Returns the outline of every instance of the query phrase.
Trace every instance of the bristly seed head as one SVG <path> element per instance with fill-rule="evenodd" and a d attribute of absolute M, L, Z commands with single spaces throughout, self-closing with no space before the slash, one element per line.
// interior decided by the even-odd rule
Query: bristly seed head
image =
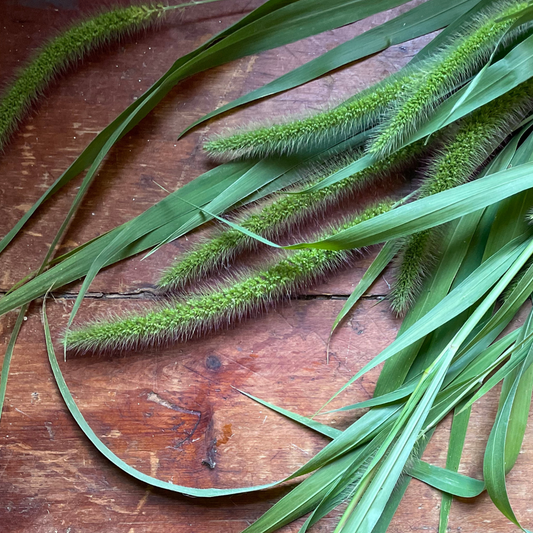
<path fill-rule="evenodd" d="M 408 79 L 403 73 L 401 76 L 392 76 L 383 82 L 363 91 L 335 108 L 301 119 L 294 119 L 286 123 L 262 126 L 226 135 L 219 135 L 204 143 L 204 149 L 210 156 L 220 160 L 228 160 L 245 157 L 263 157 L 273 155 L 284 155 L 306 150 L 321 148 L 333 140 L 341 140 L 357 133 L 375 124 L 385 109 L 401 94 Z"/>
<path fill-rule="evenodd" d="M 158 23 L 167 12 L 167 8 L 161 4 L 143 4 L 116 8 L 80 22 L 56 37 L 38 51 L 35 57 L 22 71 L 10 88 L 6 90 L 0 101 L 0 151 L 2 151 L 9 139 L 33 104 L 45 90 L 60 74 L 98 48 L 113 41 L 119 41 L 126 36 L 142 31 Z"/>
<path fill-rule="evenodd" d="M 477 17 L 466 30 L 466 34 L 456 36 L 451 43 L 430 59 L 419 65 L 412 78 L 411 82 L 389 109 L 384 119 L 377 128 L 377 133 L 369 146 L 369 151 L 382 157 L 397 149 L 431 113 L 432 109 L 452 90 L 460 85 L 478 71 L 483 62 L 487 60 L 502 38 L 506 42 L 520 32 L 526 31 L 529 26 L 525 25 L 510 31 L 515 19 L 510 19 L 497 22 L 501 18 L 508 17 L 518 13 L 527 6 L 528 2 L 507 1 L 491 7 Z"/>

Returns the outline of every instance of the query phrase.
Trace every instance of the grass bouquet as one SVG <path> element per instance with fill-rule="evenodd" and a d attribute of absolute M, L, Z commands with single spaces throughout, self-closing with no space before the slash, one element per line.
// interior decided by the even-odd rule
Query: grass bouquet
<path fill-rule="evenodd" d="M 62 339 L 65 353 L 123 352 L 202 336 L 256 314 L 350 265 L 368 246 L 384 244 L 332 326 L 332 332 L 389 264 L 394 278 L 388 298 L 392 313 L 404 317 L 398 338 L 354 376 L 311 419 L 255 398 L 251 398 L 332 440 L 317 455 L 283 481 L 308 476 L 246 530 L 250 533 L 272 532 L 307 514 L 302 533 L 340 505 L 344 508 L 334 533 L 376 533 L 385 532 L 413 476 L 442 493 L 439 532 L 446 532 L 452 497 L 472 498 L 486 490 L 497 508 L 518 528 L 526 531 L 515 516 L 506 489 L 505 477 L 517 461 L 525 432 L 533 387 L 533 312 L 519 328 L 507 328 L 533 293 L 533 58 L 533 6 L 527 1 L 455 0 L 447 3 L 428 0 L 191 124 L 191 128 L 228 110 L 296 86 L 397 43 L 440 29 L 445 29 L 402 70 L 324 111 L 275 123 L 259 122 L 206 140 L 205 155 L 223 163 L 194 180 L 131 221 L 62 256 L 53 257 L 53 250 L 111 146 L 138 123 L 176 83 L 202 70 L 366 17 L 404 2 L 347 1 L 271 0 L 175 63 L 168 72 L 100 134 L 1 242 L 2 251 L 42 203 L 83 170 L 88 169 L 72 207 L 40 269 L 17 285 L 0 300 L 0 314 L 22 306 L 2 369 L 3 400 L 11 355 L 26 307 L 31 301 L 74 280 L 85 277 Z M 74 324 L 74 318 L 93 279 L 102 268 L 147 249 L 152 251 L 212 219 L 219 219 L 218 231 L 167 266 L 158 284 L 164 300 L 136 313 Z M 105 456 L 129 474 L 153 486 L 197 497 L 210 497 L 256 491 L 275 485 L 226 489 L 198 489 L 167 483 L 142 473 L 123 462 L 98 439 L 80 413 L 59 370 L 43 304 L 43 319 L 51 367 L 70 411 L 87 435 Z M 500 402 L 484 455 L 483 481 L 458 474 L 472 404 L 501 382 Z M 384 364 L 372 399 L 336 410 L 355 411 L 360 416 L 344 432 L 316 421 L 331 400 L 380 363 Z M 386 186 L 398 174 L 413 176 L 410 193 L 403 197 L 392 194 L 344 212 L 344 219 L 334 216 L 347 197 L 354 206 L 362 191 L 376 185 Z M 445 469 L 420 460 L 437 424 L 451 412 L 453 419 Z M 221 272 L 229 272 L 240 257 L 262 246 L 277 250 L 267 263 L 217 282 Z M 315 234 L 305 241 L 281 247 L 280 240 L 313 222 Z M 208 289 L 197 289 L 194 283 L 209 277 L 214 281 Z M 142 10 L 155 18 L 166 8 Z M 220 217 L 235 208 L 232 217 Z"/>

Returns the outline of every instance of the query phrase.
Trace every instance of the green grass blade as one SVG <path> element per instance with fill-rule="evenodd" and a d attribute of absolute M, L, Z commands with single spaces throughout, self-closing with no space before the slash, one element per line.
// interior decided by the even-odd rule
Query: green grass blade
<path fill-rule="evenodd" d="M 178 59 L 166 73 L 149 89 L 139 98 L 134 102 L 93 139 L 73 163 L 69 167 L 49 188 L 39 199 L 23 216 L 11 230 L 0 240 L 0 253 L 4 250 L 38 208 L 52 196 L 89 166 L 90 166 L 114 131 L 126 120 L 129 115 L 139 108 L 144 101 L 150 98 L 153 92 L 174 72 L 193 59 L 218 41 L 259 18 L 269 14 L 274 10 L 279 9 L 292 0 L 270 0 L 229 28 L 214 36 L 195 50 Z"/>
<path fill-rule="evenodd" d="M 397 485 L 377 523 L 373 528 L 372 533 L 386 533 L 394 515 L 405 493 L 412 478 L 410 474 L 404 474 L 397 484 Z M 422 455 L 433 434 L 434 430 L 430 430 L 420 442 L 417 448 L 416 454 L 413 457 L 414 460 L 419 459 Z"/>
<path fill-rule="evenodd" d="M 531 174 L 533 163 L 528 163 L 516 167 L 507 169 L 446 191 L 407 204 L 327 238 L 316 242 L 295 244 L 285 247 L 289 249 L 309 248 L 321 248 L 334 250 L 358 248 L 402 237 L 440 225 L 476 211 L 533 187 L 533 178 Z"/>
<path fill-rule="evenodd" d="M 331 486 L 320 502 L 310 514 L 301 528 L 300 527 L 299 533 L 306 533 L 309 528 L 334 509 L 349 497 L 355 489 L 356 483 L 351 479 L 350 472 L 346 472 L 337 482 L 336 484 Z"/>
<path fill-rule="evenodd" d="M 492 375 L 466 403 L 462 409 L 467 409 L 506 377 L 510 375 L 517 367 L 521 366 L 521 370 L 527 370 L 533 360 L 526 365 L 525 361 L 532 344 L 532 339 L 528 337 L 528 341 L 525 346 L 521 346 L 518 350 L 514 349 L 509 352 L 511 353 L 515 353 L 516 357 L 512 358 Z"/>
<path fill-rule="evenodd" d="M 117 252 L 113 262 L 133 254 L 159 242 L 161 233 L 167 234 L 166 228 L 175 228 L 175 224 L 181 225 L 190 218 L 191 209 L 180 201 L 180 197 L 184 197 L 200 205 L 211 200 L 222 192 L 253 165 L 249 163 L 232 164 L 219 167 L 207 172 L 162 200 L 157 204 L 131 221 L 78 248 L 77 252 L 70 255 L 65 260 L 48 271 L 33 279 L 23 286 L 0 300 L 0 315 L 44 294 L 52 284 L 57 288 L 84 275 L 95 258 L 126 228 L 136 224 L 139 231 L 126 250 Z M 147 241 L 154 244 L 143 245 Z"/>
<path fill-rule="evenodd" d="M 377 356 L 368 363 L 337 392 L 329 401 L 334 398 L 360 377 L 379 364 L 427 335 L 467 309 L 478 301 L 508 270 L 527 249 L 527 243 L 524 243 L 523 238 L 517 238 L 474 271 L 471 275 L 444 298 L 430 311 L 419 320 Z"/>
<path fill-rule="evenodd" d="M 533 382 L 533 366 L 531 366 L 531 361 L 524 362 L 524 369 L 520 377 L 515 396 L 511 410 L 505 450 L 505 459 L 506 471 L 509 472 L 514 465 L 519 455 L 524 437 L 528 419 L 532 396 Z M 514 372 L 505 377 L 502 392 L 503 398 L 507 388 L 507 383 L 511 382 Z M 530 366 L 527 366 L 528 362 Z"/>
<path fill-rule="evenodd" d="M 401 432 L 391 431 L 389 441 L 395 440 L 389 452 L 384 446 L 382 453 L 375 456 L 367 470 L 372 476 L 369 485 L 355 509 L 349 506 L 337 529 L 341 531 L 360 533 L 371 530 L 379 518 L 389 498 L 420 433 L 446 375 L 450 363 L 462 344 L 493 305 L 508 284 L 533 253 L 533 241 L 530 240 L 503 276 L 475 310 L 449 344 L 426 371 L 417 388 L 404 407 L 395 427 L 399 429 L 404 422 Z"/>
<path fill-rule="evenodd" d="M 349 453 L 315 472 L 279 501 L 242 533 L 271 533 L 316 508 L 328 493 L 337 486 L 337 484 L 347 477 L 353 476 L 365 461 L 367 456 L 378 444 L 373 442 L 366 446 Z"/>
<path fill-rule="evenodd" d="M 360 473 L 364 467 L 364 463 L 373 453 L 384 439 L 385 430 L 369 444 L 365 450 L 365 461 L 361 462 L 359 470 L 355 476 L 351 472 L 347 472 L 339 481 L 335 489 L 330 492 L 315 509 L 304 525 L 306 528 L 315 523 L 347 499 L 351 497 L 358 488 Z M 418 451 L 418 455 L 422 454 L 430 437 L 428 436 L 421 445 Z M 391 501 L 395 496 L 394 494 L 389 501 L 389 505 L 395 505 Z M 409 475 L 405 475 L 406 480 L 412 479 Z M 301 533 L 305 532 L 307 529 L 302 528 Z"/>
<path fill-rule="evenodd" d="M 446 3 L 435 0 L 429 0 L 405 13 L 370 30 L 340 45 L 318 57 L 263 86 L 205 115 L 190 125 L 180 134 L 179 138 L 200 124 L 233 109 L 304 84 L 350 63 L 354 62 L 381 51 L 388 47 L 432 32 L 446 26 L 473 6 L 478 4 L 480 0 L 456 0 Z M 365 14 L 360 16 L 370 16 L 372 9 L 369 1 Z M 406 2 L 391 2 L 389 8 Z M 380 4 L 373 9 L 383 10 L 384 6 Z"/>
<path fill-rule="evenodd" d="M 406 398 L 415 390 L 420 374 L 415 379 L 411 380 L 407 383 L 391 392 L 354 404 L 352 404 L 323 414 L 335 412 L 341 412 L 350 410 L 361 409 L 379 406 L 397 402 Z"/>
<path fill-rule="evenodd" d="M 493 344 L 487 348 L 485 343 L 480 341 L 480 345 L 462 354 L 459 352 L 458 356 L 451 366 L 445 381 L 445 387 L 449 385 L 453 382 L 464 382 L 474 378 L 478 375 L 480 369 L 487 367 L 487 361 L 490 363 L 497 360 L 510 346 L 516 342 L 520 332 L 520 327 Z M 480 368 L 476 367 L 480 359 L 485 360 L 480 363 Z"/>
<path fill-rule="evenodd" d="M 515 379 L 510 389 L 501 409 L 498 413 L 487 444 L 484 458 L 483 471 L 488 493 L 495 505 L 507 518 L 524 531 L 527 531 L 520 524 L 511 506 L 506 489 L 505 477 L 506 473 L 505 454 L 506 441 L 508 437 L 509 421 L 514 401 L 522 372 Z M 524 365 L 529 361 L 525 360 Z"/>
<path fill-rule="evenodd" d="M 319 433 L 332 439 L 338 437 L 342 432 L 342 431 L 318 422 L 310 418 L 305 417 L 292 412 L 260 399 L 246 392 L 239 390 L 240 393 L 268 408 L 280 414 Z"/>
<path fill-rule="evenodd" d="M 163 224 L 168 218 L 173 216 L 169 204 L 175 205 L 177 200 L 182 199 L 186 202 L 177 205 L 173 213 L 190 213 L 183 224 L 163 242 L 167 242 L 197 227 L 208 220 L 193 205 L 205 205 L 206 201 L 205 196 L 200 189 L 200 199 L 191 199 L 186 188 L 182 188 L 153 206 L 140 216 L 130 221 L 124 228 L 95 259 L 89 268 L 70 315 L 67 328 L 71 325 L 75 316 L 90 285 L 100 270 L 122 249 L 128 246 L 146 232 L 148 228 Z M 247 197 L 260 187 L 280 176 L 295 166 L 292 160 L 280 160 L 278 161 L 262 161 L 241 175 L 225 189 L 207 203 L 206 207 L 217 214 L 221 213 Z"/>
<path fill-rule="evenodd" d="M 0 420 L 1 420 L 6 392 L 10 366 L 16 341 L 24 320 L 25 315 L 29 305 L 24 305 L 20 310 L 11 334 L 2 363 L 2 368 L 0 376 Z"/>
<path fill-rule="evenodd" d="M 443 380 L 450 361 L 453 356 L 453 350 L 447 350 L 436 364 L 427 379 L 428 385 L 417 405 L 410 412 L 407 403 L 405 407 L 406 417 L 405 427 L 398 435 L 394 443 L 381 462 L 378 467 L 377 462 L 379 455 L 374 458 L 371 464 L 375 463 L 377 468 L 359 503 L 351 513 L 346 513 L 347 519 L 344 527 L 340 527 L 338 531 L 360 533 L 371 531 L 378 521 L 392 493 L 419 436 L 424 421 Z M 349 506 L 347 511 L 351 511 Z"/>
<path fill-rule="evenodd" d="M 483 72 L 474 89 L 470 91 L 468 86 L 463 88 L 438 107 L 430 120 L 415 133 L 409 142 L 414 142 L 431 134 L 445 126 L 452 123 L 480 107 L 504 94 L 530 78 L 532 74 L 533 60 L 533 34 L 513 48 L 506 56 L 490 66 Z M 468 97 L 464 98 L 464 93 L 468 93 Z"/>
<path fill-rule="evenodd" d="M 44 294 L 52 284 L 57 289 L 86 275 L 90 266 L 104 250 L 109 250 L 109 246 L 126 228 L 130 232 L 126 247 L 116 250 L 114 255 L 104 267 L 168 241 L 169 237 L 178 234 L 194 227 L 193 222 L 200 223 L 206 219 L 196 217 L 188 205 L 182 203 L 184 198 L 196 205 L 206 205 L 221 194 L 257 164 L 252 162 L 225 163 L 203 174 L 162 200 L 134 219 L 80 246 L 68 253 L 52 261 L 55 266 L 48 271 L 33 279 L 23 286 L 0 299 L 0 315 L 9 311 Z M 301 169 L 312 161 L 319 162 L 322 157 L 328 157 L 338 150 L 348 149 L 366 140 L 366 135 L 360 135 L 348 141 L 313 156 L 308 159 L 304 156 L 298 159 L 284 159 L 286 166 L 280 167 L 280 162 L 273 162 L 270 168 L 268 161 L 263 161 L 257 169 L 265 175 L 265 181 L 270 182 L 241 201 L 240 205 L 256 201 L 279 188 L 287 187 L 301 179 Z M 275 174 L 274 168 L 281 168 L 281 174 Z"/>
<path fill-rule="evenodd" d="M 410 138 L 406 140 L 404 146 L 423 139 L 504 94 L 530 78 L 533 72 L 533 34 L 511 50 L 505 57 L 489 67 L 485 72 L 483 84 L 479 83 L 477 86 L 454 112 L 450 112 L 468 88 L 463 88 L 443 102 L 435 111 L 427 123 L 423 124 Z M 376 159 L 373 155 L 369 154 L 340 170 L 307 190 L 312 191 L 326 187 L 343 179 L 347 176 L 360 171 L 375 163 Z M 444 122 L 442 117 L 448 117 Z"/>
<path fill-rule="evenodd" d="M 473 238 L 481 216 L 481 212 L 471 214 L 451 223 L 447 229 L 443 241 L 441 258 L 436 267 L 424 284 L 422 291 L 413 307 L 403 321 L 398 335 L 402 334 L 418 320 L 434 307 L 450 290 Z M 386 362 L 378 379 L 374 395 L 375 397 L 396 389 L 404 382 L 424 340 L 420 340 L 419 342 L 400 352 Z"/>
<path fill-rule="evenodd" d="M 227 172 L 231 174 L 236 168 L 235 179 L 228 182 L 228 186 L 221 190 L 219 181 L 208 181 L 205 189 L 205 183 L 208 176 L 212 180 L 221 175 L 225 177 L 225 165 L 212 170 L 168 196 L 128 223 L 98 255 L 87 270 L 87 274 L 73 307 L 67 327 L 70 327 L 85 294 L 93 280 L 100 270 L 111 261 L 113 257 L 129 246 L 152 228 L 156 228 L 181 213 L 191 213 L 178 227 L 159 242 L 149 255 L 165 244 L 190 231 L 233 206 L 257 200 L 272 191 L 292 184 L 301 178 L 300 171 L 312 162 L 318 163 L 324 158 L 340 149 L 359 144 L 367 137 L 363 134 L 331 147 L 327 147 L 319 153 L 310 155 L 303 154 L 295 157 L 262 160 L 252 166 L 248 163 L 227 167 Z M 215 197 L 211 193 L 215 190 L 219 191 Z M 194 207 L 197 203 L 200 207 Z"/>
<path fill-rule="evenodd" d="M 0 242 L 0 252 L 7 246 L 37 209 L 44 202 L 85 169 L 89 167 L 86 179 L 90 181 L 104 158 L 114 144 L 143 119 L 166 95 L 177 83 L 194 74 L 239 58 L 286 44 L 351 22 L 359 19 L 360 0 L 335 0 L 326 5 L 316 0 L 304 0 L 294 1 L 270 0 L 253 12 L 223 32 L 215 36 L 196 50 L 179 59 L 151 88 L 123 112 L 92 141 L 82 153 L 17 223 Z"/>
<path fill-rule="evenodd" d="M 458 471 L 470 418 L 471 409 L 467 409 L 463 413 L 459 414 L 455 412 L 450 433 L 449 443 L 446 462 L 446 469 L 450 471 Z M 449 515 L 453 498 L 451 494 L 444 492 L 441 498 L 441 507 L 439 517 L 439 533 L 446 533 L 447 529 Z"/>
<path fill-rule="evenodd" d="M 366 291 L 375 281 L 392 260 L 397 252 L 398 244 L 394 242 L 387 242 L 380 251 L 378 255 L 364 274 L 357 286 L 351 294 L 336 318 L 333 324 L 330 334 L 330 339 L 335 330 L 345 317 L 353 308 Z"/>
<path fill-rule="evenodd" d="M 342 479 L 334 491 L 332 490 L 315 509 L 306 521 L 300 533 L 307 531 L 307 527 L 313 525 L 341 503 L 351 496 L 357 487 L 357 483 L 353 481 L 350 486 L 350 479 Z M 387 504 L 386 508 L 381 516 L 372 533 L 385 533 L 390 522 L 405 492 L 412 477 L 409 473 L 405 473 L 397 485 Z M 412 458 L 416 461 L 422 454 L 433 433 L 431 429 L 417 447 L 416 453 Z M 374 442 L 374 447 L 378 444 Z"/>
<path fill-rule="evenodd" d="M 376 408 L 369 411 L 345 430 L 302 467 L 292 474 L 288 479 L 294 478 L 320 468 L 357 447 L 365 443 L 371 437 L 375 435 L 377 429 L 383 427 L 393 421 L 400 410 L 400 406 L 387 406 Z"/>
<path fill-rule="evenodd" d="M 533 292 L 533 264 L 526 272 L 506 299 L 504 303 L 477 334 L 464 348 L 465 351 L 469 349 L 482 338 L 493 332 L 494 338 L 505 328 L 516 314 L 522 305 Z"/>
<path fill-rule="evenodd" d="M 417 461 L 413 467 L 407 471 L 411 476 L 439 490 L 458 497 L 467 498 L 472 498 L 477 496 L 486 489 L 484 482 L 458 473 L 456 471 L 445 468 L 441 468 L 423 461 Z"/>

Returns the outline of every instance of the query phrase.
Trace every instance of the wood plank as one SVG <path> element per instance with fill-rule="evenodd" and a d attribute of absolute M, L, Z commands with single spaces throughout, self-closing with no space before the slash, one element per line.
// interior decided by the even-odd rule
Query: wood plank
<path fill-rule="evenodd" d="M 75 357 L 60 365 L 83 414 L 99 436 L 120 457 L 142 471 L 172 482 L 199 487 L 232 487 L 281 480 L 321 449 L 327 440 L 278 416 L 237 393 L 236 388 L 309 416 L 355 372 L 394 339 L 400 323 L 379 298 L 387 292 L 386 273 L 341 328 L 333 343 L 330 364 L 326 363 L 325 346 L 330 326 L 344 301 L 330 296 L 347 296 L 373 258 L 371 254 L 358 260 L 350 269 L 263 316 L 199 340 L 119 357 Z M 62 403 L 48 366 L 37 304 L 32 307 L 16 347 L 0 433 L 0 528 L 12 532 L 204 532 L 239 532 L 256 519 L 288 490 L 284 487 L 252 495 L 210 500 L 192 499 L 146 488 L 114 468 L 88 443 Z M 318 108 L 373 83 L 405 64 L 430 38 L 395 47 L 358 65 L 210 123 L 179 142 L 174 140 L 186 125 L 208 111 L 268 81 L 391 16 L 388 12 L 366 21 L 209 71 L 179 85 L 138 128 L 113 148 L 60 248 L 63 252 L 132 218 L 165 195 L 157 183 L 172 191 L 212 166 L 201 153 L 201 142 L 208 134 L 264 116 L 277 116 Z M 4 234 L 99 131 L 163 73 L 178 56 L 190 50 L 258 4 L 238 0 L 197 7 L 159 31 L 93 56 L 51 89 L 2 156 L 0 234 Z M 149 305 L 161 267 L 203 235 L 204 230 L 166 246 L 145 262 L 138 257 L 109 268 L 96 279 L 79 315 L 79 320 Z M 6 81 L 33 50 L 69 20 L 92 9 L 93 1 L 79 0 L 71 10 L 54 10 L 54 2 L 21 1 L 0 4 L 4 43 L 0 50 L 0 76 Z M 77 182 L 49 203 L 3 256 L 0 291 L 4 291 L 38 265 L 74 195 Z M 437 530 L 439 495 L 421 483 L 413 481 L 390 529 L 394 533 L 424 529 Z M 453 504 L 450 529 L 464 533 L 513 530 L 485 496 Z M 480 477 L 483 450 L 497 405 L 497 394 L 491 394 L 475 406 L 461 472 Z M 533 463 L 533 439 L 529 426 L 521 456 L 508 481 L 514 507 L 526 524 L 530 521 L 528 470 Z M 48 305 L 55 346 L 67 320 L 78 285 L 72 285 Z M 334 403 L 333 407 L 370 398 L 378 373 L 372 371 Z M 430 443 L 425 458 L 436 464 L 444 465 L 449 427 L 446 419 Z M 16 316 L 12 313 L 0 318 L 0 345 L 5 348 Z M 345 428 L 359 413 L 326 416 L 322 420 Z M 315 532 L 333 531 L 338 511 L 313 528 Z M 297 532 L 301 521 L 284 528 L 283 532 Z"/>

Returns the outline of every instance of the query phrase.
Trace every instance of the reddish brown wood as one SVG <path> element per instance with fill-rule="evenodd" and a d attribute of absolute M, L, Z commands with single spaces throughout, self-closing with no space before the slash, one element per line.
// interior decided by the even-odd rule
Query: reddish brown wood
<path fill-rule="evenodd" d="M 355 372 L 394 339 L 399 324 L 379 297 L 387 292 L 386 273 L 343 325 L 333 343 L 330 363 L 326 364 L 325 347 L 331 324 L 343 303 L 330 295 L 348 295 L 370 262 L 370 256 L 360 259 L 353 268 L 308 291 L 309 299 L 296 300 L 230 330 L 184 344 L 117 357 L 77 357 L 60 364 L 70 389 L 92 428 L 117 455 L 142 471 L 172 482 L 199 487 L 230 487 L 265 483 L 288 476 L 328 441 L 280 417 L 239 394 L 236 388 L 309 416 Z M 57 391 L 47 362 L 38 304 L 33 304 L 16 347 L 0 433 L 0 529 L 12 532 L 239 532 L 264 512 L 288 489 L 282 488 L 251 495 L 212 500 L 193 499 L 149 489 L 119 471 L 98 454 L 72 420 Z M 164 196 L 159 184 L 173 191 L 211 166 L 200 151 L 200 142 L 207 134 L 248 120 L 318 107 L 368 85 L 403 65 L 429 38 L 393 48 L 361 64 L 220 119 L 176 142 L 178 133 L 197 117 L 319 54 L 390 16 L 385 15 L 209 71 L 179 85 L 146 120 L 112 150 L 63 242 L 63 252 L 135 216 Z M 100 130 L 181 56 L 258 4 L 232 1 L 192 9 L 161 30 L 92 57 L 52 89 L 2 155 L 0 235 L 5 233 Z M 111 267 L 98 276 L 79 314 L 79 320 L 148 304 L 160 269 L 198 237 L 198 233 L 164 247 L 148 260 L 133 259 Z M 55 11 L 48 3 L 35 1 L 0 4 L 4 43 L 0 51 L 1 77 L 7 80 L 38 44 L 80 12 L 87 12 L 93 3 L 83 0 L 76 9 Z M 0 290 L 4 291 L 37 266 L 71 202 L 77 182 L 51 201 L 3 256 Z M 437 530 L 439 499 L 437 492 L 413 481 L 390 529 L 394 533 L 424 529 Z M 451 532 L 512 531 L 511 527 L 484 495 L 471 502 L 454 502 L 450 524 Z M 461 472 L 480 477 L 483 451 L 498 401 L 493 393 L 475 406 Z M 528 470 L 533 463 L 532 433 L 528 427 L 522 455 L 509 478 L 510 494 L 519 517 L 531 524 Z M 78 285 L 74 284 L 47 304 L 55 341 L 65 326 Z M 429 445 L 425 458 L 436 464 L 444 465 L 450 421 L 444 421 Z M 371 397 L 377 375 L 374 370 L 336 401 L 333 407 Z M 0 318 L 1 346 L 6 347 L 16 314 Z M 344 428 L 356 415 L 326 416 L 323 420 Z M 333 531 L 337 511 L 315 527 L 314 532 Z M 298 523 L 285 527 L 285 532 L 298 532 Z"/>

